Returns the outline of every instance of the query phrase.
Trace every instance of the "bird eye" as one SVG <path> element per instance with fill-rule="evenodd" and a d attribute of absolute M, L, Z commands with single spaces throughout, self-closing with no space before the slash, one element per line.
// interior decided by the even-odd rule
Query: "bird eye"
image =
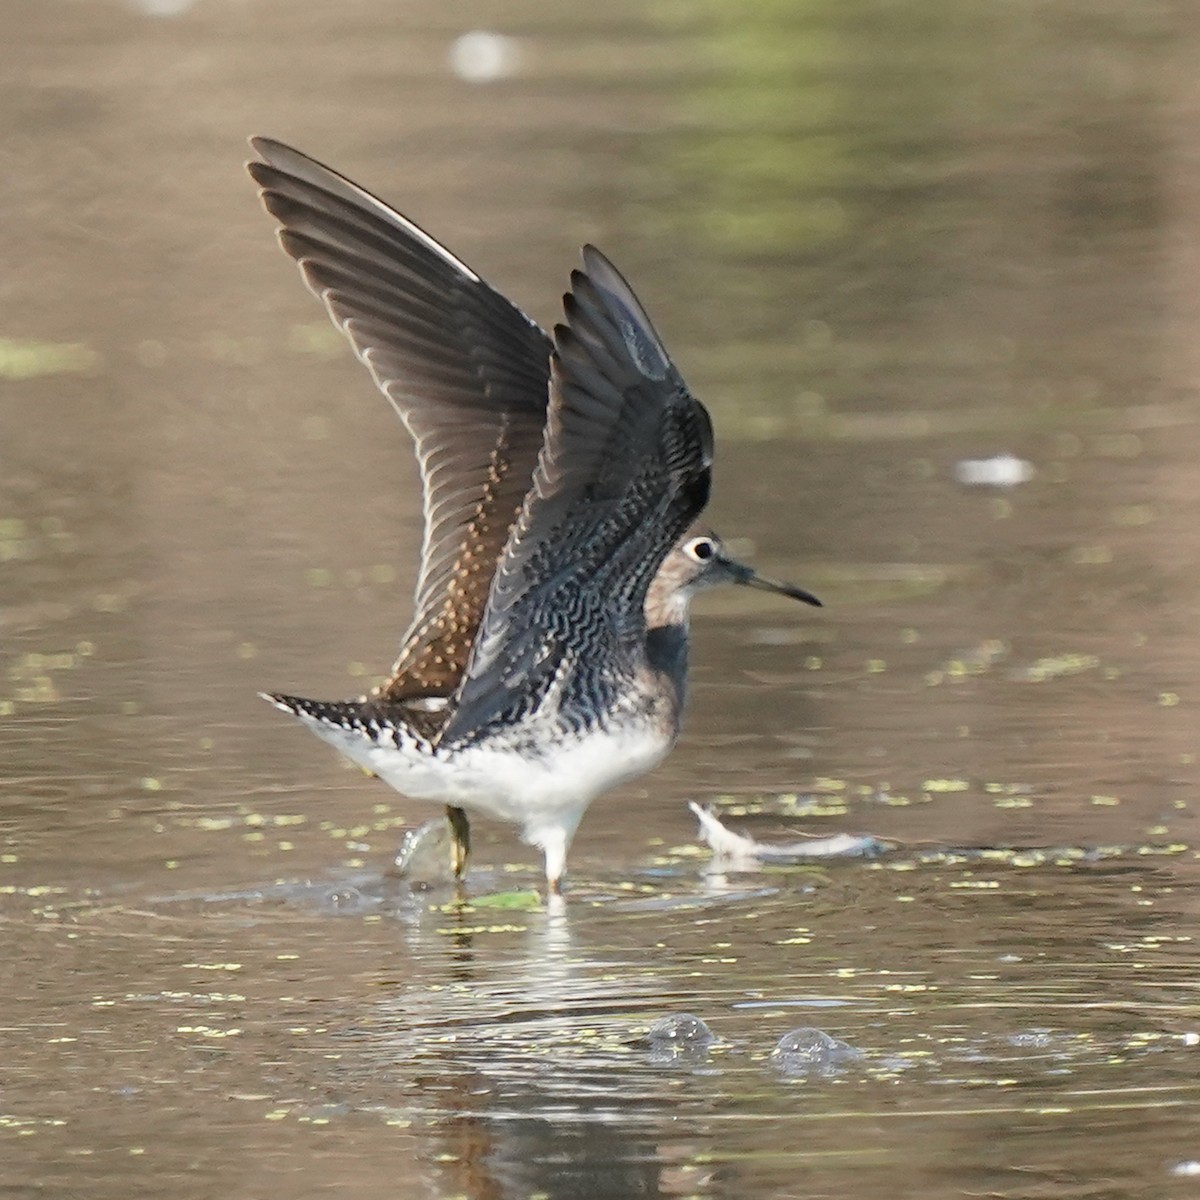
<path fill-rule="evenodd" d="M 687 554 L 698 561 L 705 561 L 711 559 L 715 553 L 715 544 L 711 538 L 702 537 L 694 539 L 686 544 L 684 549 Z"/>

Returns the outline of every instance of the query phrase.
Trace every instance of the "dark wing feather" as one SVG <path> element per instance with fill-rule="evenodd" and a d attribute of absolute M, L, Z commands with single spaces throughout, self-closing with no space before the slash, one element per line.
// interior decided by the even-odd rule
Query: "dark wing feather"
<path fill-rule="evenodd" d="M 391 700 L 451 692 L 460 684 L 497 562 L 530 483 L 542 442 L 548 393 L 550 341 L 536 325 L 427 234 L 383 202 L 325 166 L 276 141 L 252 139 L 261 160 L 248 165 L 268 211 L 280 222 L 280 244 L 297 262 L 309 287 L 324 303 L 414 437 L 424 488 L 425 531 L 414 618 L 382 695 Z"/>
<path fill-rule="evenodd" d="M 567 324 L 556 326 L 546 441 L 529 495 L 498 566 L 475 648 L 442 742 L 470 740 L 498 720 L 512 720 L 542 703 L 555 703 L 565 723 L 612 702 L 644 652 L 646 591 L 664 559 L 708 501 L 713 436 L 707 412 L 687 389 L 630 286 L 595 248 L 584 248 L 585 270 L 572 273 L 572 290 L 564 299 Z"/>

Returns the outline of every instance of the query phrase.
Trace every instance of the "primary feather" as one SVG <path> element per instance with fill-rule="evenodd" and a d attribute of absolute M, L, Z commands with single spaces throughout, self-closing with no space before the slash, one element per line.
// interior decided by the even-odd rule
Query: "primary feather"
<path fill-rule="evenodd" d="M 548 392 L 550 341 L 533 322 L 415 224 L 335 171 L 280 143 L 259 137 L 251 143 L 264 160 L 248 165 L 267 209 L 280 222 L 279 240 L 413 435 L 423 484 L 425 528 L 414 615 L 382 696 L 390 700 L 451 693 L 460 684 L 497 562 L 527 491 L 542 443 Z"/>

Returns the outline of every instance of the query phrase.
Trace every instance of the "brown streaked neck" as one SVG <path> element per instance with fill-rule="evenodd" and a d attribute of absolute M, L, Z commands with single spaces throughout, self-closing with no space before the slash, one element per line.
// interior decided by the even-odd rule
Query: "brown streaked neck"
<path fill-rule="evenodd" d="M 647 630 L 645 647 L 647 664 L 665 687 L 669 696 L 672 722 L 677 727 L 685 696 L 687 667 L 688 618 L 690 596 L 683 584 L 683 573 L 673 556 L 666 561 L 653 580 L 647 594 L 645 612 Z"/>
<path fill-rule="evenodd" d="M 664 562 L 654 577 L 647 592 L 644 608 L 647 630 L 670 626 L 680 626 L 686 638 L 690 597 L 684 585 L 690 568 L 689 564 L 679 561 L 681 557 L 676 550 Z"/>

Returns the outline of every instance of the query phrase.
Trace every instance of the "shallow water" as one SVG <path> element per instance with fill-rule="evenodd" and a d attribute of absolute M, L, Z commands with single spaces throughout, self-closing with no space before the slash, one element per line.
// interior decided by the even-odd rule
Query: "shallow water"
<path fill-rule="evenodd" d="M 801 1196 L 1191 1196 L 1198 1159 L 1195 752 L 1200 280 L 1195 21 L 1167 5 L 791 5 L 606 7 L 575 15 L 532 0 L 502 14 L 519 50 L 512 78 L 471 85 L 446 65 L 456 36 L 501 19 L 489 8 L 208 2 L 159 17 L 135 5 L 11 6 L 3 146 L 0 309 L 0 1181 L 11 1196 L 797 1197 Z M 402 829 L 429 816 L 353 770 L 254 698 L 261 687 L 332 696 L 360 692 L 389 659 L 407 606 L 420 521 L 407 439 L 277 250 L 240 165 L 252 131 L 291 140 L 391 198 L 542 321 L 550 322 L 580 241 L 595 240 L 628 272 L 718 428 L 714 523 L 755 565 L 820 593 L 820 613 L 737 591 L 706 596 L 696 618 L 692 705 L 680 748 L 654 775 L 596 802 L 576 841 L 565 913 L 540 902 L 537 855 L 480 822 L 468 905 L 384 877 Z M 881 859 L 712 874 L 686 801 L 713 803 L 732 827 L 764 840 L 864 831 L 899 845 Z M 863 1054 L 810 1073 L 771 1056 L 780 1037 L 815 1026 Z M 1032 464 L 1033 478 L 1009 489 L 964 486 L 955 464 L 1004 453 Z M 659 1019 L 685 1012 L 708 1023 L 713 1045 L 670 1055 L 643 1040 Z"/>

